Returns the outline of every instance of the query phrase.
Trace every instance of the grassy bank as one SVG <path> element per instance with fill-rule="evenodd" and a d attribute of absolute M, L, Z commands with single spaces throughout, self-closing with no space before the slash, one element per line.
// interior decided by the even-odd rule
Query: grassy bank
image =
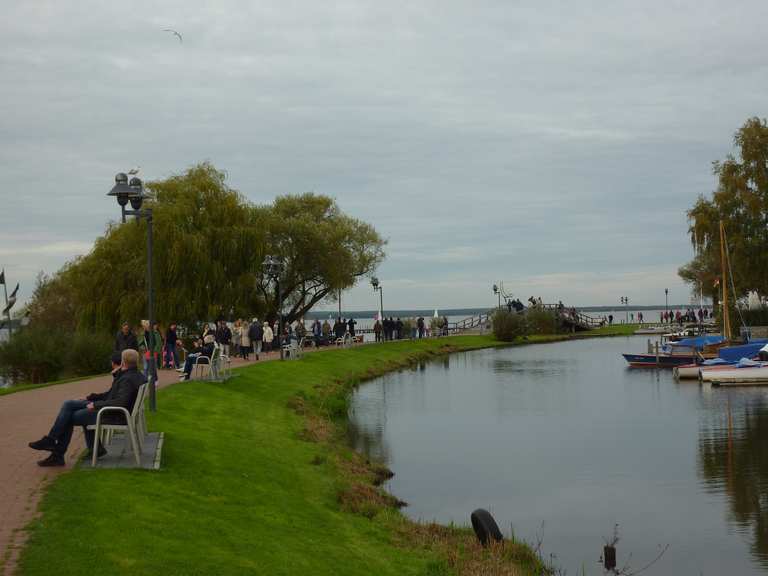
<path fill-rule="evenodd" d="M 397 343 L 310 354 L 299 362 L 270 362 L 243 369 L 235 379 L 223 384 L 192 381 L 159 391 L 159 410 L 150 420 L 150 429 L 166 431 L 162 471 L 74 470 L 55 479 L 43 500 L 41 518 L 31 525 L 29 543 L 21 558 L 21 575 L 130 574 L 394 574 L 516 574 L 541 573 L 541 566 L 528 547 L 513 543 L 492 551 L 480 549 L 469 530 L 410 523 L 397 510 L 395 500 L 375 486 L 388 472 L 347 449 L 333 417 L 345 413 L 347 393 L 356 382 L 413 361 L 445 352 L 500 345 L 489 337 L 471 336 Z"/>

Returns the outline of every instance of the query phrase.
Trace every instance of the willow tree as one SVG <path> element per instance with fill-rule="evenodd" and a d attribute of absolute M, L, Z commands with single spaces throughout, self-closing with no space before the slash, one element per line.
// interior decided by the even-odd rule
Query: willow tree
<path fill-rule="evenodd" d="M 145 205 L 153 210 L 155 242 L 153 256 L 156 317 L 165 323 L 175 321 L 190 325 L 200 321 L 254 315 L 275 317 L 277 308 L 277 293 L 261 272 L 265 254 L 280 255 L 287 265 L 280 287 L 287 319 L 291 320 L 301 315 L 318 302 L 353 284 L 359 276 L 369 273 L 383 259 L 383 242 L 371 226 L 342 214 L 332 199 L 319 195 L 283 196 L 268 205 L 255 206 L 226 184 L 226 175 L 207 163 L 195 166 L 184 174 L 146 184 L 154 197 Z M 67 264 L 38 290 L 29 307 L 32 323 L 45 322 L 54 306 L 66 305 L 81 328 L 114 330 L 123 319 L 133 322 L 146 317 L 146 222 L 111 223 L 90 253 Z"/>
<path fill-rule="evenodd" d="M 678 271 L 685 281 L 694 284 L 698 282 L 706 293 L 716 298 L 718 289 L 714 286 L 716 278 L 721 277 L 719 223 L 722 219 L 725 226 L 733 280 L 739 297 L 751 290 L 756 290 L 762 294 L 768 293 L 768 126 L 764 119 L 750 118 L 736 133 L 734 139 L 736 153 L 727 156 L 725 161 L 713 163 L 713 172 L 718 178 L 718 186 L 710 199 L 701 195 L 687 214 L 689 221 L 689 232 L 696 255 L 694 259 Z"/>
<path fill-rule="evenodd" d="M 193 167 L 184 174 L 146 184 L 154 198 L 145 205 L 153 211 L 155 243 L 153 257 L 156 317 L 168 321 L 190 322 L 213 318 L 223 313 L 250 311 L 260 306 L 253 289 L 258 273 L 258 247 L 263 245 L 264 234 L 254 223 L 254 212 L 241 195 L 227 186 L 224 173 L 207 163 Z M 146 317 L 147 306 L 145 277 L 146 263 L 146 221 L 130 220 L 124 224 L 111 224 L 103 237 L 98 239 L 91 253 L 68 266 L 62 273 L 64 283 L 73 286 L 78 297 L 79 321 L 86 327 L 115 327 L 124 319 L 135 320 Z"/>
<path fill-rule="evenodd" d="M 371 225 L 343 214 L 333 200 L 323 195 L 305 194 L 303 195 L 278 197 L 271 206 L 257 208 L 258 220 L 267 234 L 268 251 L 282 259 L 286 266 L 280 284 L 284 318 L 289 322 L 301 317 L 315 305 L 323 300 L 336 298 L 340 290 L 353 286 L 359 277 L 370 274 L 384 257 L 383 250 L 384 242 Z M 267 317 L 276 318 L 278 302 L 277 286 L 262 276 L 259 283 L 259 290 L 267 305 Z"/>

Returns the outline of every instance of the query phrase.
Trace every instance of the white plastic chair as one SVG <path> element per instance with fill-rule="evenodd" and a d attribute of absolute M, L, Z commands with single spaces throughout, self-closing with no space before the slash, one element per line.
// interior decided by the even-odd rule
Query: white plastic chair
<path fill-rule="evenodd" d="M 221 375 L 222 379 L 226 380 L 231 377 L 231 359 L 230 355 L 225 354 L 221 351 L 218 361 L 218 365 L 215 369 L 216 373 Z"/>
<path fill-rule="evenodd" d="M 214 344 L 214 350 L 210 359 L 210 367 L 209 374 L 210 380 L 217 381 L 225 380 L 231 375 L 231 358 L 223 353 L 223 347 L 218 344 Z"/>
<path fill-rule="evenodd" d="M 139 433 L 143 435 L 146 431 L 146 425 L 144 421 L 143 408 L 148 383 L 140 385 L 131 413 L 125 407 L 109 406 L 103 407 L 98 411 L 95 425 L 90 425 L 86 428 L 95 430 L 92 460 L 92 466 L 96 467 L 99 446 L 102 432 L 106 432 L 110 435 L 116 431 L 126 432 L 128 436 L 137 467 L 141 466 L 140 456 L 144 438 L 139 438 Z M 125 418 L 126 424 L 105 424 L 101 422 L 103 415 L 110 412 L 122 413 Z"/>
<path fill-rule="evenodd" d="M 203 372 L 207 370 L 209 374 L 211 370 L 211 359 L 207 356 L 201 354 L 195 358 L 194 369 L 196 378 L 200 378 L 202 376 Z"/>

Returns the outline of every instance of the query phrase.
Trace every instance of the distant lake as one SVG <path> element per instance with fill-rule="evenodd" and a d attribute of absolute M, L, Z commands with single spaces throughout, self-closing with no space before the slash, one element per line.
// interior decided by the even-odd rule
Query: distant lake
<path fill-rule="evenodd" d="M 385 488 L 409 504 L 403 511 L 411 518 L 468 524 L 470 511 L 479 507 L 489 508 L 503 530 L 527 541 L 541 540 L 545 557 L 555 554 L 555 564 L 571 574 L 603 574 L 597 559 L 617 523 L 620 539 L 617 547 L 620 566 L 631 553 L 631 567 L 638 570 L 669 544 L 665 556 L 643 574 L 730 574 L 749 575 L 768 574 L 768 399 L 768 388 L 720 389 L 693 383 L 676 383 L 668 371 L 628 369 L 619 353 L 645 349 L 645 336 L 587 340 L 462 353 L 379 378 L 360 387 L 353 396 L 350 412 L 350 442 L 356 449 L 383 459 L 396 474 Z"/>

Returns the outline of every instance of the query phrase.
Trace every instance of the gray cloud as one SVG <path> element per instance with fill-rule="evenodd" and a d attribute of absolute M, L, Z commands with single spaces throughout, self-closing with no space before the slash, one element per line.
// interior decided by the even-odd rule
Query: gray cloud
<path fill-rule="evenodd" d="M 389 241 L 389 258 L 379 272 L 392 307 L 488 305 L 492 282 L 502 280 L 512 290 L 583 305 L 614 302 L 622 294 L 639 303 L 660 302 L 664 286 L 687 297 L 674 271 L 691 256 L 684 213 L 698 195 L 714 188 L 709 163 L 730 152 L 732 132 L 749 116 L 763 114 L 767 81 L 762 24 L 768 15 L 766 3 L 752 0 L 728 7 L 719 2 L 373 2 L 262 2 L 106 4 L 11 1 L 0 24 L 0 242 L 0 263 L 29 295 L 36 269 L 51 271 L 92 242 L 118 210 L 105 196 L 115 172 L 139 164 L 146 178 L 162 178 L 206 158 L 229 172 L 232 184 L 255 202 L 268 202 L 275 194 L 310 191 L 333 195 L 346 212 L 373 223 Z M 350 307 L 373 308 L 376 300 L 366 285 L 344 296 Z M 184 44 L 161 30 L 168 26 L 182 31 Z"/>

